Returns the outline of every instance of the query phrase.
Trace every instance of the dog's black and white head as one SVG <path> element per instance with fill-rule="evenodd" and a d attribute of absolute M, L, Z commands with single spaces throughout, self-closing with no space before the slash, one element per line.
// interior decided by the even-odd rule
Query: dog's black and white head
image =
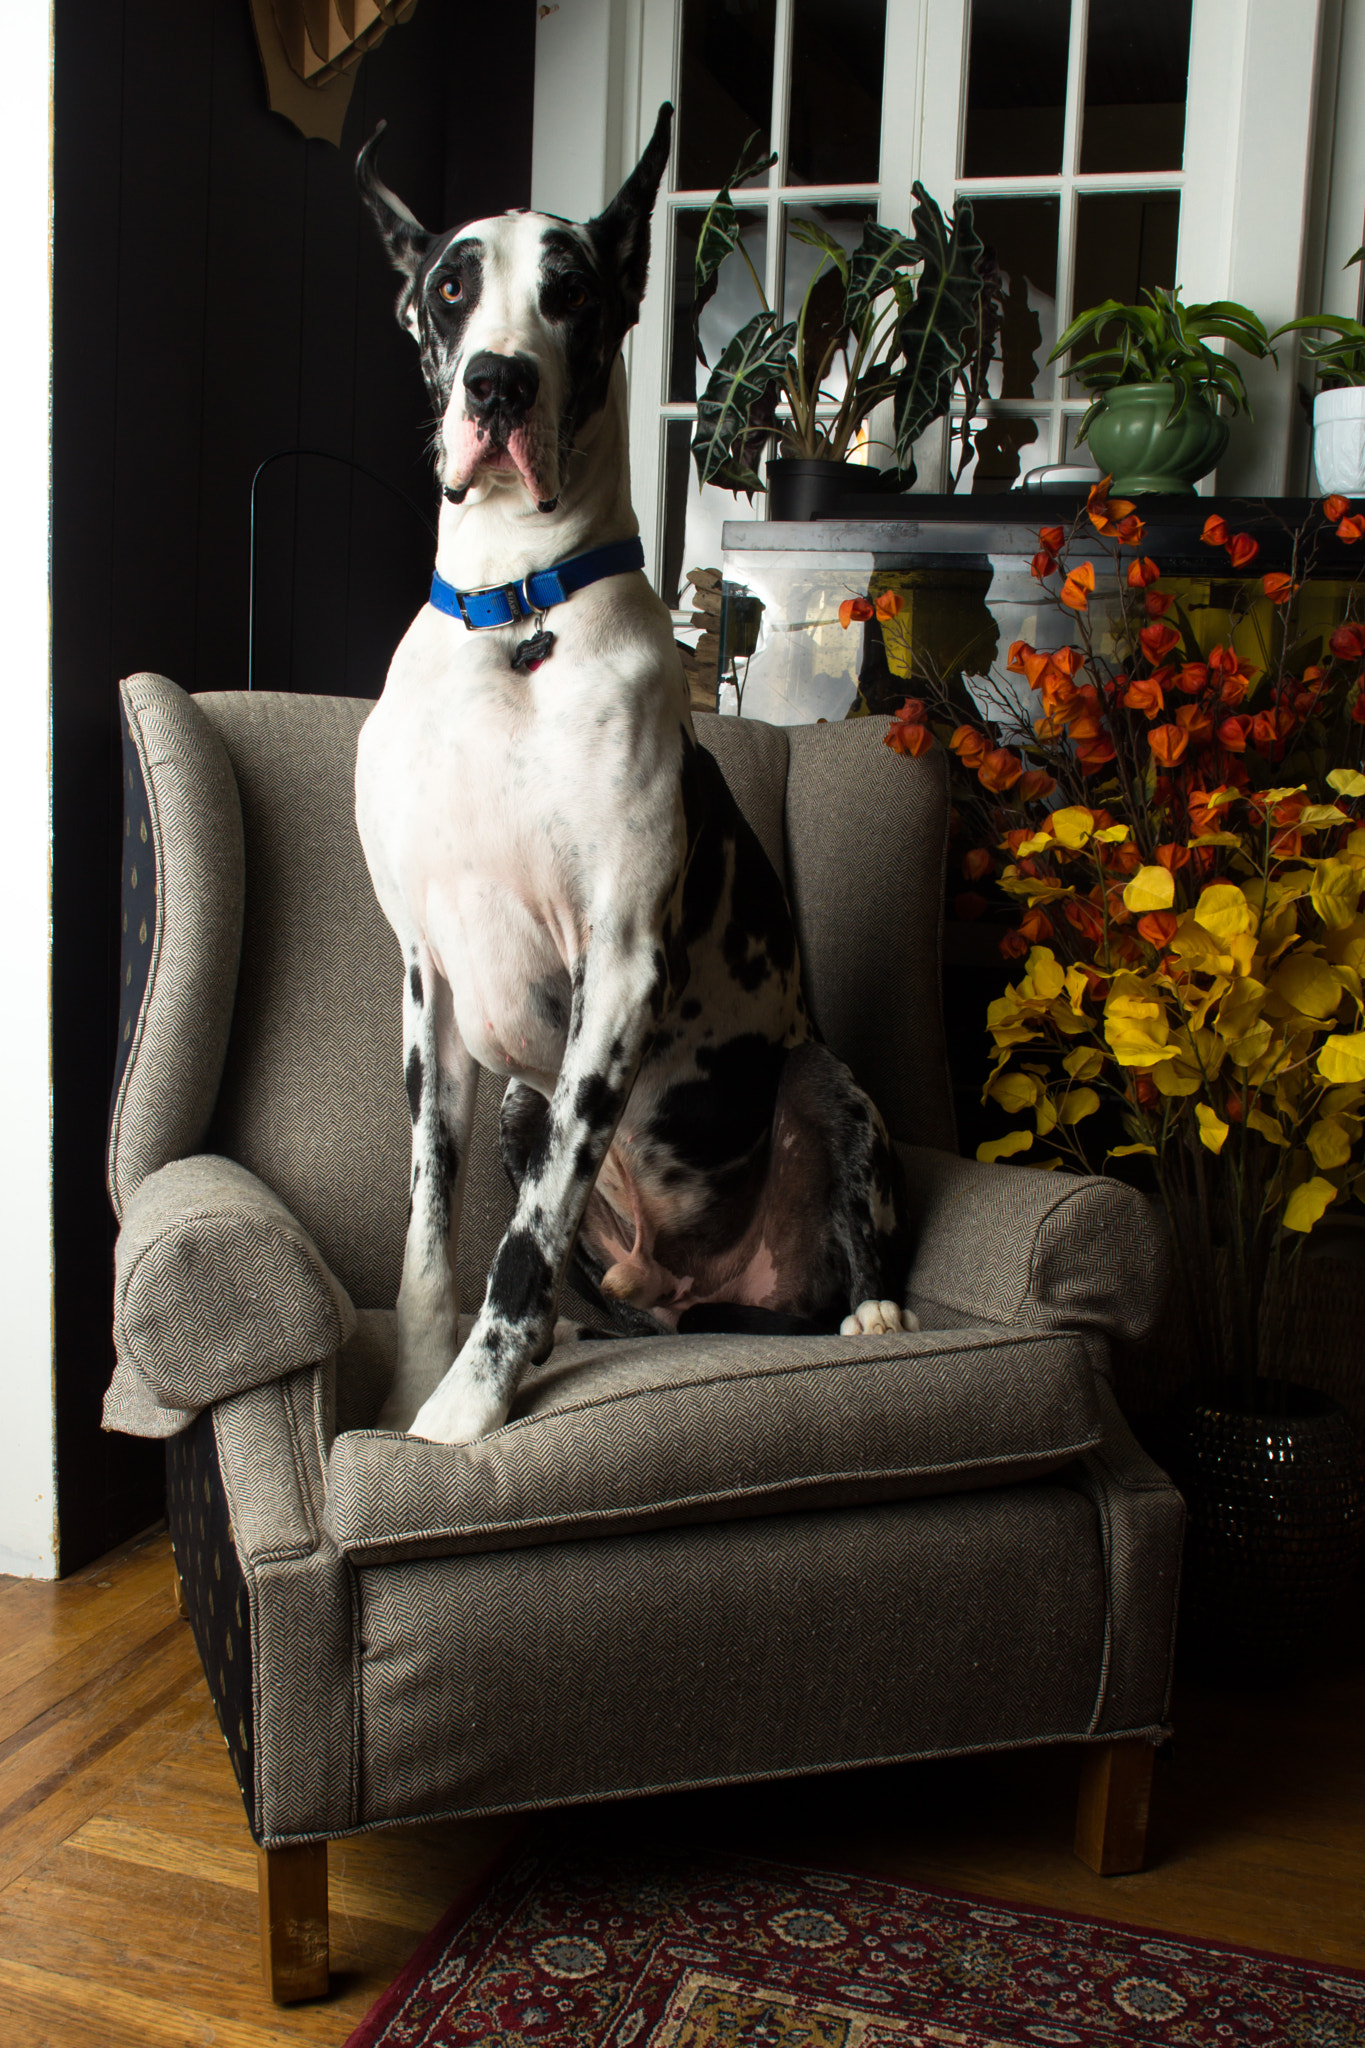
<path fill-rule="evenodd" d="M 602 214 L 583 224 L 523 211 L 483 220 L 440 234 L 429 233 L 378 177 L 374 163 L 382 122 L 356 160 L 360 190 L 403 283 L 397 303 L 398 319 L 418 342 L 425 377 L 441 419 L 437 470 L 447 496 L 459 504 L 475 484 L 523 486 L 539 509 L 553 511 L 563 487 L 567 457 L 580 428 L 604 407 L 623 338 L 637 319 L 648 270 L 650 214 L 669 150 L 672 107 L 665 103 L 640 164 Z"/>

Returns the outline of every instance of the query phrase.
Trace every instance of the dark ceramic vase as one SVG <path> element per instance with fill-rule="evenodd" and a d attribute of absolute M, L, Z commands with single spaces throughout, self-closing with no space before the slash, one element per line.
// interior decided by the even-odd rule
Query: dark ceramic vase
<path fill-rule="evenodd" d="M 871 493 L 881 489 L 881 472 L 864 464 L 833 461 L 821 458 L 785 457 L 770 459 L 764 476 L 769 497 L 768 518 L 777 521 L 807 521 L 831 515 L 845 497 Z"/>
<path fill-rule="evenodd" d="M 1332 1658 L 1335 1629 L 1344 1624 L 1344 1600 L 1360 1558 L 1365 1506 L 1360 1445 L 1348 1417 L 1330 1397 L 1291 1381 L 1262 1380 L 1252 1412 L 1241 1388 L 1216 1389 L 1185 1401 L 1175 1413 L 1165 1448 L 1172 1476 L 1185 1495 L 1189 1515 L 1180 1604 L 1181 1666 L 1204 1677 L 1273 1683 L 1291 1680 L 1300 1670 Z"/>

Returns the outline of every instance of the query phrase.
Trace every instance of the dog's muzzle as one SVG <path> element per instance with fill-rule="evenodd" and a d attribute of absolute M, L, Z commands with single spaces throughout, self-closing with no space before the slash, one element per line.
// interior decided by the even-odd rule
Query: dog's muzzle
<path fill-rule="evenodd" d="M 506 355 L 483 350 L 471 358 L 465 370 L 466 411 L 470 417 L 501 439 L 524 422 L 537 397 L 540 379 L 539 367 L 531 357 L 520 354 Z"/>

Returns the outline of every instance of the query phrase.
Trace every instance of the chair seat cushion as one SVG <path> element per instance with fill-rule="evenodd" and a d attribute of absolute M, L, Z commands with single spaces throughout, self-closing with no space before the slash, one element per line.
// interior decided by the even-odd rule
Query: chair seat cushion
<path fill-rule="evenodd" d="M 713 1336 L 567 1342 L 527 1376 L 510 1420 L 474 1446 L 444 1446 L 398 1433 L 362 1429 L 338 1436 L 330 1456 L 326 1521 L 338 1548 L 362 1562 L 506 1549 L 647 1528 L 960 1491 L 1035 1477 L 1071 1461 L 1102 1437 L 1091 1342 L 1084 1337 L 982 1327 L 858 1338 Z M 356 1342 L 393 1344 L 393 1317 L 364 1316 Z"/>

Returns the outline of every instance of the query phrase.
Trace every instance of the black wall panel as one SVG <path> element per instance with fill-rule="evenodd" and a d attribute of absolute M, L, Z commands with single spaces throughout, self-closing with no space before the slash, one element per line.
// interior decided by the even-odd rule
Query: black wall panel
<path fill-rule="evenodd" d="M 467 0 L 428 0 L 360 66 L 340 152 L 270 113 L 245 0 L 56 0 L 53 438 L 54 1164 L 59 1513 L 62 1569 L 69 1572 L 160 1515 L 161 1449 L 99 1432 L 100 1401 L 111 1370 L 112 1223 L 102 1175 L 117 1009 L 120 804 L 116 687 L 120 675 L 154 668 L 194 691 L 245 687 L 248 661 L 249 489 L 255 467 L 274 452 L 304 446 L 353 457 L 434 516 L 427 403 L 414 349 L 391 315 L 396 283 L 357 204 L 353 155 L 381 116 L 388 119 L 382 173 L 430 227 L 529 202 L 535 0 L 483 11 Z M 373 696 L 430 576 L 432 545 L 420 522 L 368 479 L 329 462 L 276 461 L 259 483 L 254 661 L 256 687 Z"/>

